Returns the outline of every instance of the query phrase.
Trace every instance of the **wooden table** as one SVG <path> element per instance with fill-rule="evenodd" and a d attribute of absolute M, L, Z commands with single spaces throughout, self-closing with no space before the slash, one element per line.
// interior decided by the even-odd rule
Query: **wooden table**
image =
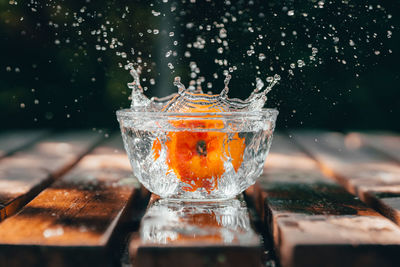
<path fill-rule="evenodd" d="M 184 205 L 163 200 L 143 189 L 133 176 L 119 133 L 107 134 L 91 131 L 56 132 L 32 130 L 28 131 L 10 131 L 0 133 L 0 266 L 215 266 L 280 266 L 284 267 L 311 266 L 400 266 L 400 137 L 392 133 L 338 133 L 317 131 L 276 133 L 263 175 L 257 183 L 236 199 L 219 203 L 191 203 Z"/>

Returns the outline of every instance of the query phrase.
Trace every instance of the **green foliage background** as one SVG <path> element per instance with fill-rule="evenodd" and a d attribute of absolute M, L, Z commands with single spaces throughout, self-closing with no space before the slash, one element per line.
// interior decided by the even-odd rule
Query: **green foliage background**
<path fill-rule="evenodd" d="M 125 84 L 131 80 L 127 71 L 117 66 L 121 59 L 115 56 L 115 51 L 99 51 L 95 49 L 96 39 L 90 32 L 99 28 L 107 19 L 117 25 L 116 30 L 125 44 L 143 52 L 152 54 L 155 61 L 162 63 L 162 43 L 155 38 L 139 39 L 136 33 L 151 28 L 157 28 L 164 22 L 151 15 L 152 6 L 146 1 L 93 1 L 85 4 L 91 10 L 104 15 L 90 20 L 83 26 L 74 28 L 72 17 L 54 14 L 54 6 L 46 6 L 44 1 L 34 13 L 26 0 L 14 5 L 14 1 L 0 0 L 0 112 L 1 128 L 56 128 L 105 127 L 114 128 L 118 127 L 115 115 L 117 109 L 129 106 L 129 91 Z M 385 25 L 376 26 L 388 28 L 392 25 L 393 36 L 389 39 L 384 36 L 378 36 L 377 42 L 383 52 L 380 56 L 371 56 L 370 46 L 361 44 L 356 48 L 366 55 L 361 71 L 357 71 L 334 60 L 328 60 L 317 68 L 305 68 L 292 78 L 282 77 L 281 83 L 271 92 L 268 107 L 277 107 L 280 111 L 278 129 L 304 127 L 336 130 L 369 129 L 400 130 L 399 51 L 399 10 L 398 1 L 392 0 L 384 3 L 386 10 L 394 17 Z M 239 72 L 232 80 L 231 95 L 237 97 L 247 97 L 253 87 L 249 84 L 255 80 L 254 73 L 250 67 L 247 71 Z M 284 5 L 293 5 L 293 1 L 273 1 L 263 6 L 256 1 L 255 9 L 281 10 Z M 82 5 L 81 1 L 59 1 L 62 12 L 78 12 Z M 159 94 L 165 95 L 172 90 L 172 74 L 167 78 L 171 83 L 159 85 L 158 89 L 150 88 L 148 95 Z M 185 82 L 189 81 L 187 61 L 176 66 L 175 74 L 180 74 Z M 272 30 L 282 24 L 292 23 L 287 16 L 279 16 L 269 22 Z M 196 20 L 196 13 L 209 12 L 204 5 L 196 8 L 188 6 L 188 16 Z M 326 23 L 335 23 L 354 31 L 358 30 L 331 15 Z M 357 18 L 360 25 L 368 23 L 370 14 L 361 11 Z M 306 40 L 299 40 L 291 45 L 291 51 L 300 51 L 305 45 Z M 120 20 L 126 4 L 132 7 L 126 20 Z M 332 50 L 321 50 L 318 56 L 322 58 L 331 58 Z M 377 5 L 380 1 L 360 1 L 355 1 L 361 6 L 370 4 Z M 299 1 L 296 5 L 297 9 L 305 8 L 311 1 Z M 212 4 L 216 10 L 222 10 L 222 0 Z M 268 19 L 254 17 L 257 23 L 261 24 Z M 49 25 L 49 21 L 59 24 L 59 28 Z M 222 79 L 214 83 L 222 88 Z M 184 41 L 187 37 L 184 32 L 180 38 Z M 206 68 L 206 75 L 215 72 Z M 284 49 L 279 52 L 282 57 L 286 53 Z M 209 15 L 219 16 L 218 11 Z M 61 44 L 55 44 L 55 40 L 60 40 Z"/>

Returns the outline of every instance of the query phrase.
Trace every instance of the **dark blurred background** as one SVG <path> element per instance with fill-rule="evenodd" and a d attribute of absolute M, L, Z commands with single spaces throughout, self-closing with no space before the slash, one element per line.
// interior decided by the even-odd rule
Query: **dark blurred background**
<path fill-rule="evenodd" d="M 231 48 L 222 55 L 239 68 L 233 74 L 230 95 L 236 97 L 247 97 L 253 89 L 258 70 L 263 75 L 279 73 L 283 80 L 270 92 L 267 106 L 279 108 L 278 128 L 323 128 L 333 130 L 374 129 L 400 131 L 399 49 L 399 2 L 395 0 L 381 1 L 250 1 L 189 1 L 82 1 L 28 1 L 0 0 L 0 112 L 1 128 L 59 128 L 99 127 L 118 128 L 115 113 L 117 109 L 129 107 L 129 91 L 126 84 L 132 80 L 128 72 L 122 67 L 129 60 L 137 62 L 139 57 L 150 71 L 143 73 L 143 85 L 149 88 L 147 95 L 163 96 L 175 90 L 172 85 L 173 76 L 180 75 L 186 84 L 190 81 L 189 61 L 195 60 L 207 81 L 212 81 L 214 93 L 223 88 L 223 70 L 228 67 L 212 63 L 218 54 L 212 46 L 199 50 L 192 50 L 190 59 L 183 56 L 187 49 L 185 44 L 194 40 L 199 35 L 216 34 L 212 31 L 208 32 L 198 26 L 212 24 L 226 15 L 231 22 L 233 13 L 237 19 L 236 23 L 225 22 Z M 318 50 L 316 63 L 293 69 L 293 76 L 288 73 L 290 63 L 311 56 L 309 43 Z M 179 53 L 173 60 L 174 69 L 168 69 L 165 54 L 172 47 Z M 256 40 L 255 55 L 251 57 L 245 56 L 252 38 Z M 262 51 L 267 58 L 259 64 L 257 57 Z M 221 73 L 217 79 L 213 78 L 213 73 Z M 265 37 L 261 40 L 256 38 L 261 34 Z M 154 34 L 154 29 L 159 29 L 159 34 Z M 114 43 L 118 48 L 109 48 Z M 174 31 L 174 38 L 168 35 Z M 155 85 L 148 81 L 155 79 Z"/>

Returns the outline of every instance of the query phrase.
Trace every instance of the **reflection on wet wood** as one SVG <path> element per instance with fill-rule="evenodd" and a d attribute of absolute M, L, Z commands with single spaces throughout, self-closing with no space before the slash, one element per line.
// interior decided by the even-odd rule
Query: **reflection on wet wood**
<path fill-rule="evenodd" d="M 389 160 L 381 154 L 376 153 L 367 146 L 364 145 L 358 135 L 344 135 L 337 133 L 307 132 L 309 133 L 295 133 L 294 137 L 319 163 L 323 171 L 337 180 L 349 191 L 357 195 L 364 201 L 398 224 L 400 224 L 400 211 L 398 203 L 400 199 L 400 166 L 395 162 Z"/>
<path fill-rule="evenodd" d="M 101 145 L 92 152 L 84 157 L 68 174 L 60 178 L 49 187 L 43 191 L 17 214 L 0 223 L 0 262 L 6 266 L 72 266 L 76 265 L 95 266 L 110 266 L 110 256 L 107 252 L 107 245 L 121 218 L 134 194 L 137 182 L 131 175 L 131 168 L 122 146 L 121 136 L 117 136 L 111 140 Z"/>
<path fill-rule="evenodd" d="M 54 179 L 68 170 L 101 139 L 100 135 L 91 131 L 77 131 L 61 134 L 51 135 L 28 147 L 0 160 L 0 219 L 3 219 L 13 214 L 34 197 Z"/>
<path fill-rule="evenodd" d="M 153 195 L 148 208 L 141 222 L 139 235 L 133 238 L 130 245 L 130 255 L 135 266 L 181 266 L 190 263 L 190 266 L 259 266 L 261 262 L 262 245 L 259 237 L 252 229 L 246 204 L 242 199 L 236 199 L 218 202 L 194 202 L 186 203 L 161 200 Z"/>
<path fill-rule="evenodd" d="M 258 184 L 247 193 L 254 201 L 266 225 L 270 228 L 282 267 L 307 266 L 399 266 L 400 260 L 395 262 L 400 249 L 400 229 L 395 224 L 364 204 L 333 181 L 328 179 L 321 174 L 316 162 L 303 153 L 289 140 L 277 135 L 274 139 L 270 154 L 267 159 L 265 171 Z"/>
<path fill-rule="evenodd" d="M 45 130 L 24 130 L 22 131 L 12 131 L 4 132 L 0 133 L 0 158 L 8 155 L 36 141 L 47 134 L 49 132 Z"/>

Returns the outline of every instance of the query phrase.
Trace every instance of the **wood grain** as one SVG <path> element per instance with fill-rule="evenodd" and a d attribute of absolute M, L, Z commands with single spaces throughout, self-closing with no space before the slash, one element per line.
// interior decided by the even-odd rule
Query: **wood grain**
<path fill-rule="evenodd" d="M 0 225 L 0 262 L 9 264 L 6 266 L 110 266 L 110 254 L 107 246 L 131 200 L 138 185 L 137 180 L 133 178 L 130 165 L 122 146 L 121 136 L 117 136 L 96 148 L 93 152 L 85 156 L 74 168 L 43 191 L 17 214 L 3 221 Z"/>
<path fill-rule="evenodd" d="M 0 158 L 4 157 L 11 154 L 20 149 L 28 145 L 33 142 L 38 140 L 50 132 L 43 130 L 16 130 L 14 131 L 8 131 L 0 133 Z"/>
<path fill-rule="evenodd" d="M 132 238 L 130 245 L 130 253 L 134 266 L 179 266 L 187 264 L 191 266 L 261 266 L 262 246 L 259 235 L 252 228 L 246 204 L 242 199 L 237 199 L 212 203 L 200 202 L 171 202 L 159 199 L 153 195 L 148 208 L 141 222 L 140 232 Z"/>
<path fill-rule="evenodd" d="M 262 218 L 272 235 L 282 267 L 335 266 L 399 266 L 400 262 L 396 256 L 400 251 L 400 228 L 390 221 L 360 201 L 335 182 L 323 176 L 316 162 L 303 153 L 290 140 L 278 135 L 273 140 L 271 152 L 266 161 L 265 170 L 258 184 L 246 193 L 253 199 Z"/>
<path fill-rule="evenodd" d="M 363 145 L 370 146 L 374 148 L 377 151 L 383 154 L 400 163 L 400 136 L 393 133 L 382 132 L 378 133 L 368 132 L 370 133 L 363 133 L 353 132 L 346 135 L 346 138 L 351 138 L 356 141 L 358 138 L 362 143 Z"/>
<path fill-rule="evenodd" d="M 0 218 L 1 220 L 13 214 L 40 192 L 44 188 L 55 178 L 58 177 L 70 168 L 97 143 L 101 140 L 101 136 L 91 131 L 80 131 L 76 132 L 69 132 L 48 136 L 33 144 L 11 155 L 0 160 Z"/>
<path fill-rule="evenodd" d="M 381 154 L 376 152 L 367 146 L 355 135 L 349 135 L 345 136 L 339 133 L 307 132 L 297 132 L 293 134 L 297 142 L 311 155 L 317 160 L 324 173 L 334 178 L 349 191 L 358 196 L 369 205 L 373 207 L 398 224 L 400 224 L 400 211 L 398 205 L 392 205 L 400 196 L 400 166 L 395 162 L 390 160 Z"/>

